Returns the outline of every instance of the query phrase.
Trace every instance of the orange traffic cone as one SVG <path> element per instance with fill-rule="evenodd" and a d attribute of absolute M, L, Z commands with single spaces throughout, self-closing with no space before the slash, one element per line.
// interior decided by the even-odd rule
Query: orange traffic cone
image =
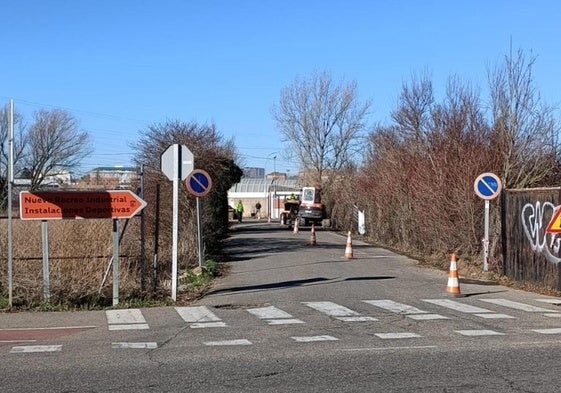
<path fill-rule="evenodd" d="M 452 252 L 451 256 L 450 267 L 447 286 L 446 288 L 446 292 L 454 294 L 460 294 L 460 290 L 458 273 L 457 268 L 456 254 Z"/>
<path fill-rule="evenodd" d="M 298 234 L 299 233 L 298 224 L 298 220 L 297 217 L 294 221 L 294 227 L 293 232 L 294 234 Z"/>
<path fill-rule="evenodd" d="M 351 233 L 349 230 L 346 245 L 345 253 L 344 257 L 348 259 L 352 259 L 354 258 L 353 254 L 352 245 Z"/>
<path fill-rule="evenodd" d="M 316 224 L 312 224 L 311 230 L 310 237 L 309 245 L 316 245 L 315 225 Z"/>

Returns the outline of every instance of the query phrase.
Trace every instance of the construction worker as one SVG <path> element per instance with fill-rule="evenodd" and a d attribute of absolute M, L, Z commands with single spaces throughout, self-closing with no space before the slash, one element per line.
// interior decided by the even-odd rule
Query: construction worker
<path fill-rule="evenodd" d="M 239 200 L 237 205 L 236 206 L 236 213 L 239 224 L 240 223 L 242 222 L 243 213 L 244 209 L 243 204 L 241 200 Z"/>

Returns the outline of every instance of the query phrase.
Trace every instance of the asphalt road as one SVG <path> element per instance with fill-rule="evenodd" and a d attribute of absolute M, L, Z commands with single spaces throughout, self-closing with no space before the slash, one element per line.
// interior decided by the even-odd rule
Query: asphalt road
<path fill-rule="evenodd" d="M 561 386 L 561 299 L 511 289 L 488 283 L 460 279 L 461 297 L 446 294 L 447 273 L 415 266 L 415 261 L 353 239 L 353 259 L 344 258 L 347 237 L 321 230 L 316 231 L 316 246 L 309 245 L 310 228 L 301 228 L 298 234 L 276 224 L 253 221 L 236 225 L 228 242 L 230 253 L 229 274 L 218 280 L 207 296 L 189 307 L 176 307 L 65 313 L 30 313 L 0 314 L 0 391 L 10 392 L 427 392 L 558 392 Z"/>

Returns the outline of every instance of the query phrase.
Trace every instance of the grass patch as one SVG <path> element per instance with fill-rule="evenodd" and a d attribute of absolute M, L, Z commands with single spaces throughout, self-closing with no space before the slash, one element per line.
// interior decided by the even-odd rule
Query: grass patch
<path fill-rule="evenodd" d="M 213 260 L 208 260 L 200 267 L 198 267 L 187 272 L 187 274 L 180 278 L 179 283 L 180 286 L 187 291 L 192 290 L 200 290 L 205 288 L 209 285 L 213 278 L 217 276 L 218 270 L 218 263 Z"/>

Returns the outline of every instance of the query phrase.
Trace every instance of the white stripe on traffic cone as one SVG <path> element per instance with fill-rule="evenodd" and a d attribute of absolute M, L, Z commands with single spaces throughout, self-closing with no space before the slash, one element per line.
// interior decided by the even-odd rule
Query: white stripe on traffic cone
<path fill-rule="evenodd" d="M 351 233 L 349 230 L 346 245 L 345 253 L 344 257 L 348 259 L 352 259 L 354 258 L 353 254 L 352 245 Z"/>

